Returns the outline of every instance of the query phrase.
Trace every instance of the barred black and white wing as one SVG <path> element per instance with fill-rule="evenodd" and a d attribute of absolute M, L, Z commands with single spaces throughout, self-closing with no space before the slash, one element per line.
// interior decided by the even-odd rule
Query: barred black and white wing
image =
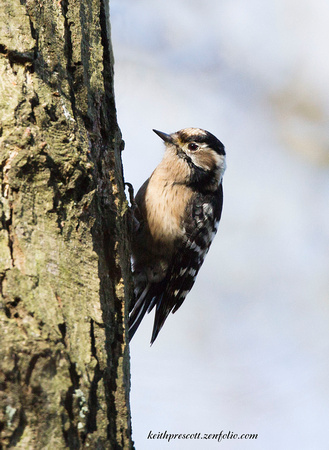
<path fill-rule="evenodd" d="M 178 242 L 170 264 L 164 279 L 158 283 L 146 283 L 143 287 L 139 286 L 136 291 L 137 297 L 130 315 L 130 338 L 133 336 L 146 312 L 150 312 L 155 306 L 155 318 L 151 341 L 152 344 L 157 336 L 170 312 L 176 312 L 182 304 L 186 296 L 193 286 L 197 275 L 216 233 L 222 210 L 223 198 L 222 184 L 220 184 L 218 190 L 209 194 L 195 193 L 187 207 L 183 226 L 185 230 L 183 237 Z"/>

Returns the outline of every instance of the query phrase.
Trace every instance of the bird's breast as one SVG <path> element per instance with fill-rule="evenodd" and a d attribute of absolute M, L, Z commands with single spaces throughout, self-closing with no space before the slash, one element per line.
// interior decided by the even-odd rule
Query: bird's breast
<path fill-rule="evenodd" d="M 161 180 L 157 180 L 152 177 L 148 185 L 145 198 L 145 203 L 146 217 L 151 236 L 155 242 L 167 243 L 172 243 L 178 238 L 182 237 L 185 231 L 183 225 L 183 219 L 186 212 L 186 205 L 190 202 L 193 192 L 188 186 L 180 185 L 165 179 Z"/>

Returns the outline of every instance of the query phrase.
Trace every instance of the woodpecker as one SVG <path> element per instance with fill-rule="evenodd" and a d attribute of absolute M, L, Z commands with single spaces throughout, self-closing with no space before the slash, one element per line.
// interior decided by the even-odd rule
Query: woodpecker
<path fill-rule="evenodd" d="M 210 132 L 197 128 L 186 128 L 171 134 L 167 134 L 157 130 L 152 130 L 165 142 L 165 151 L 163 159 L 139 190 L 135 199 L 135 215 L 138 225 L 132 237 L 132 251 L 134 286 L 134 298 L 131 303 L 129 319 L 129 338 L 132 338 L 146 313 L 155 308 L 155 317 L 151 341 L 152 345 L 170 312 L 175 313 L 182 304 L 186 296 L 191 289 L 217 230 L 222 211 L 223 199 L 222 179 L 226 168 L 226 155 L 224 145 Z"/>

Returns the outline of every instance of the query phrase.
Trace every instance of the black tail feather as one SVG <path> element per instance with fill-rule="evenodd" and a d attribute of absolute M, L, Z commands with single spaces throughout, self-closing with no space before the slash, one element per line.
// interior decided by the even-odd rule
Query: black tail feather
<path fill-rule="evenodd" d="M 158 300 L 156 304 L 156 307 L 154 323 L 151 340 L 151 345 L 153 344 L 158 335 L 168 316 L 172 308 L 167 306 L 165 301 L 163 301 L 163 293 L 160 298 Z"/>
<path fill-rule="evenodd" d="M 131 340 L 139 326 L 147 311 L 151 302 L 152 298 L 150 295 L 150 284 L 147 285 L 139 296 L 130 313 L 129 320 L 129 340 Z"/>

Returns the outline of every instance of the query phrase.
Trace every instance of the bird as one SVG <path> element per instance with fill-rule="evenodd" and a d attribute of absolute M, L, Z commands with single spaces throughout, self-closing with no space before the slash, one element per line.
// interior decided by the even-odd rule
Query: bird
<path fill-rule="evenodd" d="M 218 224 L 221 218 L 223 203 L 223 176 L 226 169 L 226 153 L 223 143 L 209 132 L 200 128 L 185 128 L 170 134 L 152 129 L 165 143 L 165 152 L 162 160 L 139 190 L 134 200 L 134 217 L 137 224 L 133 233 L 131 241 L 134 288 L 134 295 L 130 305 L 129 322 L 129 339 L 131 340 L 146 313 L 155 309 L 155 315 L 151 341 L 152 346 L 170 312 L 175 313 L 180 307 L 194 284 L 197 275 L 217 231 Z"/>

